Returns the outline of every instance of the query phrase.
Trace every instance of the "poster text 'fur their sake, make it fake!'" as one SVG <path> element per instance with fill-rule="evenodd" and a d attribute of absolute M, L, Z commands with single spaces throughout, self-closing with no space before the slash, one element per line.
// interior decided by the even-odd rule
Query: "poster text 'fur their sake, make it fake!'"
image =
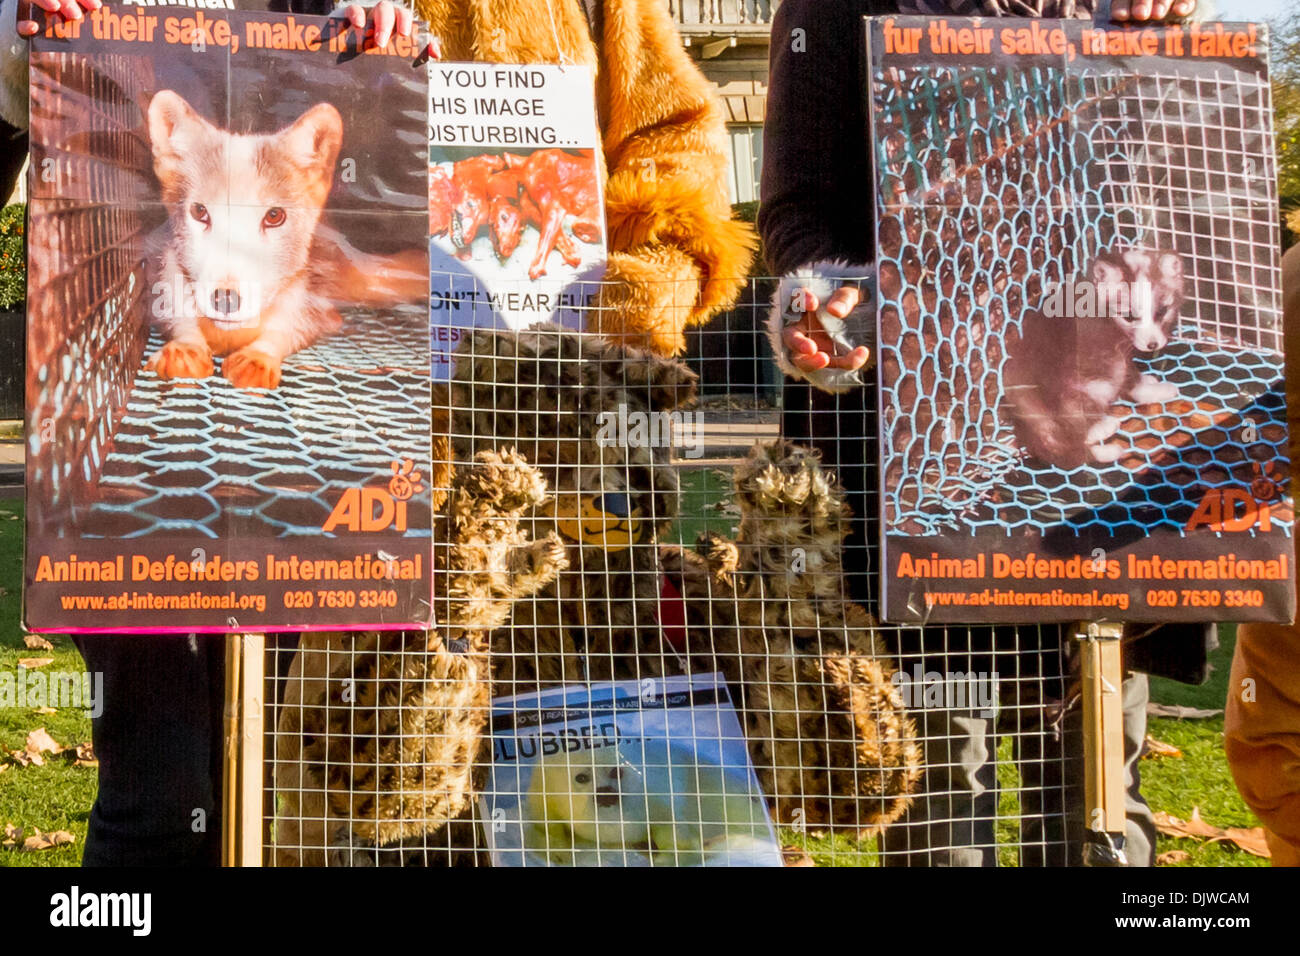
<path fill-rule="evenodd" d="M 1294 605 L 1294 516 L 1289 480 L 1280 284 L 1280 245 L 1265 27 L 1247 24 L 1196 24 L 1114 29 L 1083 21 L 884 18 L 868 21 L 869 79 L 877 204 L 884 616 L 899 622 L 1171 621 L 1292 620 Z"/>
<path fill-rule="evenodd" d="M 36 631 L 229 631 L 420 625 L 430 620 L 431 507 L 427 207 L 427 74 L 413 41 L 395 37 L 385 49 L 358 53 L 359 34 L 338 21 L 265 13 L 104 6 L 75 23 L 48 24 L 32 42 L 27 396 L 28 408 L 25 623 Z"/>

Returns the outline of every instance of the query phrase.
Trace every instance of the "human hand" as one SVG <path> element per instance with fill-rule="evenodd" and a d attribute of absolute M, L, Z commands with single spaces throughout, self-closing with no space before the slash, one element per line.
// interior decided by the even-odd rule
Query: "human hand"
<path fill-rule="evenodd" d="M 408 8 L 396 5 L 388 0 L 381 0 L 368 9 L 373 23 L 373 38 L 371 42 L 376 49 L 386 47 L 392 36 L 413 37 L 415 28 L 413 11 Z M 364 32 L 367 24 L 367 9 L 360 3 L 350 3 L 336 14 L 358 30 Z M 424 53 L 433 58 L 438 58 L 439 54 L 435 40 L 431 37 Z"/>
<path fill-rule="evenodd" d="M 1184 18 L 1193 14 L 1197 5 L 1197 0 L 1113 0 L 1111 14 L 1113 21 L 1124 23 L 1159 22 L 1169 18 Z"/>
<path fill-rule="evenodd" d="M 854 372 L 866 365 L 870 357 L 870 350 L 864 346 L 858 346 L 845 355 L 836 355 L 834 342 L 818 317 L 819 300 L 812 290 L 805 287 L 797 291 L 802 297 L 801 310 L 802 318 L 784 329 L 782 336 L 791 364 L 805 372 L 815 372 L 827 368 L 841 369 L 847 372 Z M 860 298 L 859 288 L 846 284 L 837 289 L 826 302 L 825 311 L 834 318 L 843 319 L 857 306 Z"/>
<path fill-rule="evenodd" d="M 31 9 L 33 5 L 49 13 L 61 13 L 64 18 L 70 20 L 81 20 L 83 16 L 82 10 L 91 11 L 98 9 L 103 5 L 101 0 L 28 0 L 19 3 L 18 7 L 16 28 L 19 35 L 25 37 L 31 37 L 39 31 L 41 25 L 38 21 L 31 19 Z"/>

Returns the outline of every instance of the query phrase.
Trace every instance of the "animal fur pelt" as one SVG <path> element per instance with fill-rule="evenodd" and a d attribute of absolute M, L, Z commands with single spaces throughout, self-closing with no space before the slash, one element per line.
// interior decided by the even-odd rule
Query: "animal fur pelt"
<path fill-rule="evenodd" d="M 663 0 L 602 0 L 602 31 L 598 53 L 579 0 L 415 0 L 413 7 L 441 43 L 441 59 L 513 63 L 574 62 L 593 66 L 606 176 L 604 186 L 609 252 L 606 280 L 587 329 L 669 357 L 685 348 L 684 328 L 704 322 L 734 302 L 748 271 L 757 242 L 750 225 L 733 220 L 727 198 L 727 149 L 723 111 L 715 91 L 686 52 Z"/>
<path fill-rule="evenodd" d="M 623 679 L 642 675 L 641 659 L 660 653 L 657 620 L 661 579 L 655 541 L 676 515 L 678 480 L 667 441 L 628 441 L 602 430 L 612 421 L 664 419 L 695 396 L 696 376 L 682 363 L 551 325 L 543 325 L 521 332 L 477 330 L 461 339 L 450 389 L 450 423 L 456 462 L 508 442 L 517 445 L 544 477 L 554 497 L 546 507 L 533 509 L 526 517 L 535 536 L 560 532 L 568 549 L 568 567 L 550 588 L 516 605 L 509 626 L 493 637 L 497 688 L 502 694 L 525 693 L 540 685 L 567 681 Z M 624 521 L 601 519 L 601 513 L 623 513 Z"/>
<path fill-rule="evenodd" d="M 921 754 L 914 727 L 892 677 L 895 673 L 871 615 L 846 597 L 841 555 L 850 515 L 843 493 L 812 451 L 787 442 L 756 446 L 735 472 L 735 495 L 742 517 L 735 544 L 715 535 L 701 537 L 695 552 L 667 546 L 660 550 L 663 567 L 687 602 L 688 616 L 686 656 L 693 671 L 722 670 L 733 688 L 760 781 L 780 822 L 843 827 L 866 836 L 902 816 L 921 775 Z"/>
<path fill-rule="evenodd" d="M 601 441 L 601 420 L 666 414 L 695 398 L 695 376 L 681 364 L 551 325 L 520 332 L 477 330 L 461 340 L 451 390 L 451 426 L 458 461 L 499 443 L 497 436 L 530 435 L 522 447 L 555 492 L 554 502 L 525 516 L 537 536 L 566 530 L 554 511 L 557 505 L 609 495 L 626 501 L 631 546 L 610 548 L 597 535 L 575 541 L 571 521 L 565 536 L 569 568 L 539 594 L 515 604 L 509 625 L 492 636 L 495 693 L 523 693 L 561 682 L 637 679 L 681 672 L 723 672 L 733 689 L 761 779 L 782 821 L 838 825 L 866 833 L 899 817 L 919 776 L 920 754 L 873 619 L 844 596 L 841 553 L 849 513 L 843 495 L 812 452 L 789 443 L 757 447 L 736 475 L 735 492 L 742 518 L 737 542 L 709 536 L 696 551 L 655 544 L 677 514 L 678 478 L 668 445 Z M 681 654 L 665 642 L 658 620 L 661 583 L 665 574 L 685 599 L 688 644 Z M 797 548 L 802 563 L 791 571 Z"/>
<path fill-rule="evenodd" d="M 491 694 L 487 656 L 489 634 L 504 623 L 514 602 L 549 584 L 567 563 L 564 548 L 556 535 L 530 540 L 520 525 L 520 516 L 544 501 L 547 488 L 541 475 L 513 451 L 479 453 L 471 465 L 460 470 L 434 531 L 435 630 L 428 632 L 317 633 L 304 635 L 290 670 L 277 724 L 276 785 L 280 803 L 276 816 L 276 864 L 314 866 L 354 862 L 356 846 L 376 848 L 426 836 L 455 821 L 468 806 Z"/>

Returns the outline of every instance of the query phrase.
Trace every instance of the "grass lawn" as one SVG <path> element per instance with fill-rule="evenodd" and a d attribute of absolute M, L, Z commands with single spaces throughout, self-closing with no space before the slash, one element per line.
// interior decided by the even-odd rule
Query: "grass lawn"
<path fill-rule="evenodd" d="M 1153 808 L 1186 819 L 1197 806 L 1205 820 L 1221 827 L 1251 827 L 1259 825 L 1236 792 L 1222 754 L 1222 717 L 1193 720 L 1151 719 L 1150 734 L 1184 752 L 1182 759 L 1164 758 L 1142 761 L 1143 791 Z M 89 812 L 96 790 L 96 771 L 47 754 L 45 767 L 9 765 L 0 775 L 0 822 L 44 831 L 67 830 L 77 838 L 74 844 L 40 852 L 0 851 L 0 866 L 72 866 L 80 862 Z M 0 673 L 15 674 L 20 657 L 54 657 L 48 671 L 80 672 L 84 666 L 69 638 L 51 636 L 54 652 L 26 649 L 21 628 L 22 500 L 0 498 Z M 732 535 L 739 516 L 715 506 L 729 492 L 727 476 L 709 468 L 683 472 L 683 514 L 666 539 L 690 546 L 704 529 Z M 0 744 L 6 751 L 23 749 L 27 733 L 42 726 L 62 745 L 71 746 L 90 739 L 90 720 L 79 711 L 63 710 L 55 714 L 37 714 L 33 709 L 0 708 Z M 1231 627 L 1223 629 L 1221 649 L 1213 655 L 1214 673 L 1207 685 L 1194 687 L 1152 679 L 1152 700 L 1215 710 L 1224 706 L 1234 635 Z M 819 866 L 871 865 L 878 861 L 874 842 L 782 830 L 783 843 L 804 848 Z M 999 752 L 999 860 L 1004 865 L 1015 865 L 1016 771 L 1010 760 L 1009 744 L 1005 739 Z M 1222 843 L 1209 844 L 1161 836 L 1157 852 L 1184 849 L 1192 855 L 1182 866 L 1255 866 L 1267 863 Z"/>
<path fill-rule="evenodd" d="M 0 848 L 0 866 L 74 866 L 80 863 L 89 813 L 97 787 L 97 771 L 91 767 L 77 767 L 62 757 L 45 754 L 45 766 L 20 766 L 10 763 L 0 775 L 0 827 L 9 822 L 30 832 L 33 827 L 45 832 L 65 830 L 75 835 L 75 843 L 31 853 Z M 21 619 L 23 512 L 21 498 L 0 499 L 0 674 L 15 675 L 20 658 L 51 657 L 55 660 L 41 670 L 82 673 L 85 665 L 69 637 L 49 636 L 54 651 L 28 649 L 24 646 Z M 91 740 L 90 720 L 82 711 L 64 709 L 54 714 L 39 714 L 32 708 L 0 707 L 0 747 L 6 751 L 23 750 L 28 732 L 43 727 L 61 746 L 70 747 Z"/>
<path fill-rule="evenodd" d="M 1259 821 L 1241 799 L 1232 780 L 1223 751 L 1223 717 L 1188 720 L 1154 718 L 1149 721 L 1149 734 L 1180 749 L 1185 756 L 1180 759 L 1163 758 L 1141 762 L 1144 795 L 1153 808 L 1187 820 L 1196 806 L 1206 821 L 1222 828 L 1260 826 Z M 1227 624 L 1219 629 L 1221 646 L 1210 658 L 1215 670 L 1206 684 L 1196 687 L 1159 679 L 1151 679 L 1151 698 L 1158 702 L 1207 709 L 1222 709 L 1225 704 L 1236 628 Z M 1183 866 L 1265 866 L 1269 861 L 1242 852 L 1223 842 L 1209 843 L 1161 836 L 1157 853 L 1178 849 L 1192 854 Z"/>

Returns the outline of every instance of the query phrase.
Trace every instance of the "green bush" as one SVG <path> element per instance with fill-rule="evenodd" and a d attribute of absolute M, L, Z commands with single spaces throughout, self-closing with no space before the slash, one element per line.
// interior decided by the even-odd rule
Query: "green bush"
<path fill-rule="evenodd" d="M 1300 222 L 1295 216 L 1300 210 L 1300 13 L 1291 13 L 1279 22 L 1272 25 L 1272 48 L 1270 52 L 1277 159 L 1278 190 L 1284 229 L 1284 245 L 1289 246 L 1297 240 Z"/>
<path fill-rule="evenodd" d="M 732 211 L 734 219 L 752 224 L 756 222 L 760 202 L 754 201 L 732 204 Z M 749 277 L 758 277 L 767 275 L 767 268 L 765 262 L 763 250 L 760 243 L 749 272 Z"/>
<path fill-rule="evenodd" d="M 0 210 L 0 310 L 10 310 L 20 308 L 25 300 L 26 286 L 24 232 L 25 226 L 25 207 L 21 205 L 11 205 Z"/>

